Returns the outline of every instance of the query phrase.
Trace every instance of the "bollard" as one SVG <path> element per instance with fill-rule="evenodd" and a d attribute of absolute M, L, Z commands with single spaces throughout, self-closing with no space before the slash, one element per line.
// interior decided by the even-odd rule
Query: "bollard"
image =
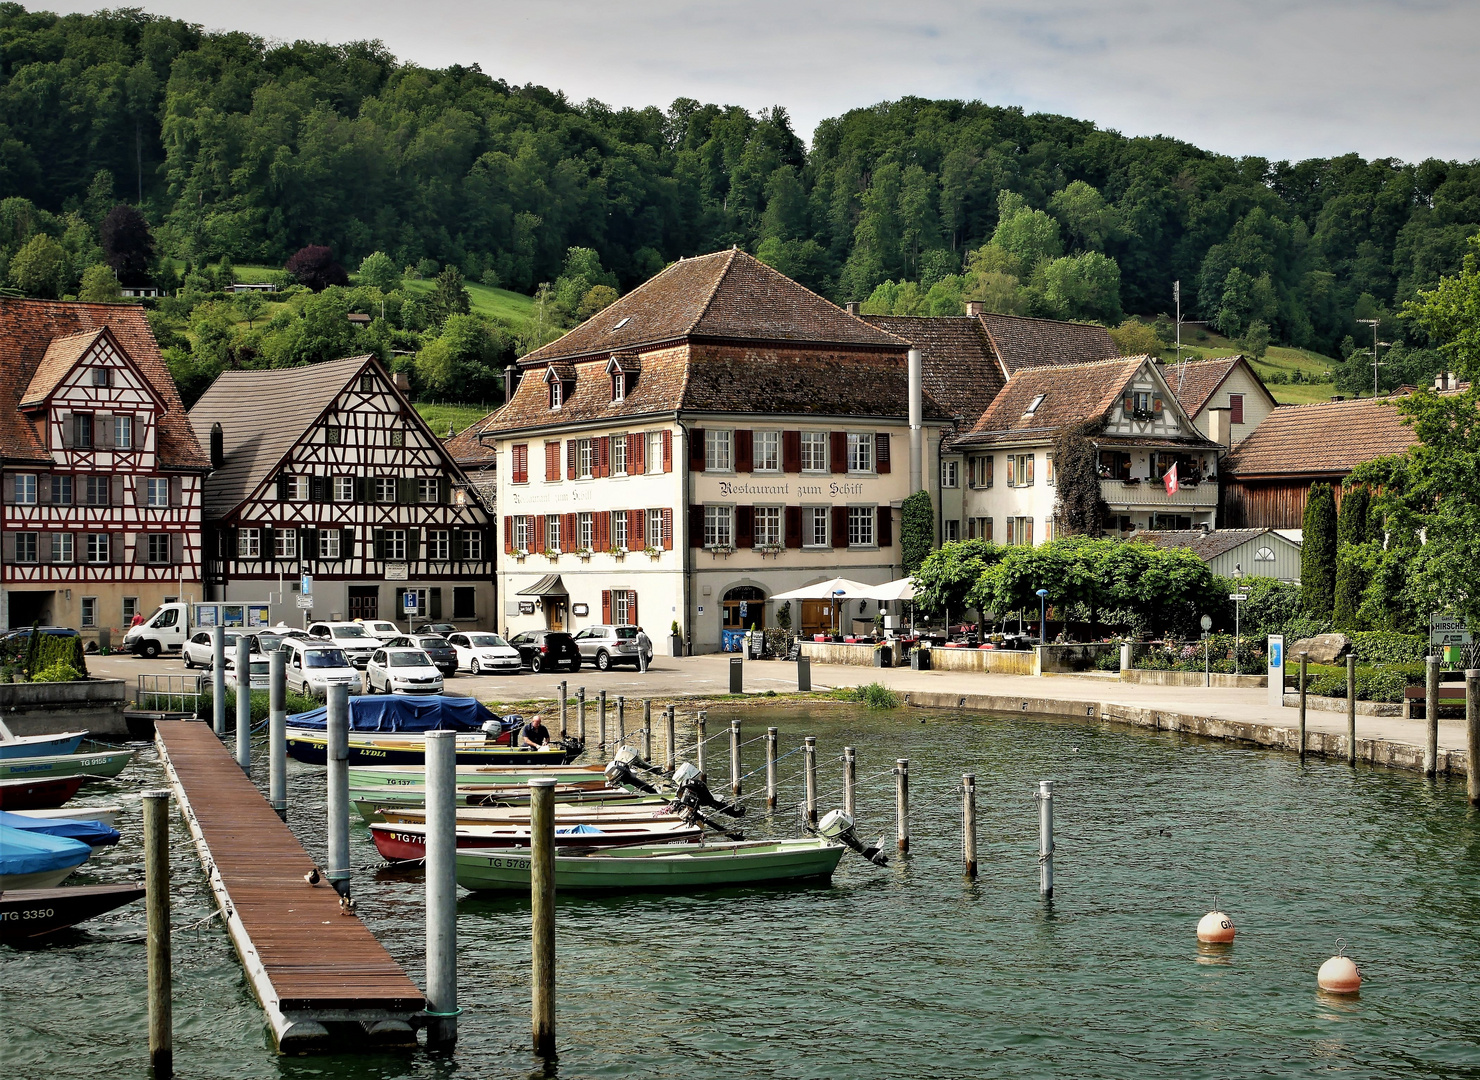
<path fill-rule="evenodd" d="M 1041 899 L 1051 900 L 1053 895 L 1053 857 L 1054 853 L 1052 800 L 1053 796 L 1053 781 L 1044 780 L 1039 782 L 1039 790 L 1036 797 L 1039 805 L 1039 842 L 1040 889 Z"/>
<path fill-rule="evenodd" d="M 897 849 L 902 853 L 908 853 L 909 843 L 908 813 L 909 809 L 908 798 L 908 759 L 897 759 L 895 772 L 896 780 Z"/>
<path fill-rule="evenodd" d="M 427 1048 L 450 1049 L 457 1041 L 457 1007 L 456 858 L 456 734 L 451 731 L 426 732 L 425 773 L 426 791 L 425 848 L 426 1012 L 431 1019 L 427 1026 Z"/>
<path fill-rule="evenodd" d="M 558 684 L 559 694 L 559 713 L 560 729 L 563 735 L 568 731 L 568 706 L 567 699 L 568 681 L 562 681 Z"/>
<path fill-rule="evenodd" d="M 604 750 L 609 746 L 607 726 L 607 691 L 603 689 L 598 692 L 598 699 L 600 747 Z"/>
<path fill-rule="evenodd" d="M 172 975 L 170 901 L 169 822 L 170 791 L 165 789 L 143 791 L 147 943 L 148 1017 L 148 1039 L 151 1069 L 156 1080 L 162 1080 L 173 1075 L 172 1024 Z"/>
<path fill-rule="evenodd" d="M 766 739 L 766 804 L 769 809 L 774 809 L 777 805 L 777 751 L 778 729 L 774 727 L 768 727 Z"/>
<path fill-rule="evenodd" d="M 706 770 L 706 714 L 703 710 L 696 714 L 695 724 L 696 758 L 695 764 L 702 776 Z"/>
<path fill-rule="evenodd" d="M 617 697 L 616 714 L 617 733 L 616 748 L 625 747 L 626 740 L 625 717 L 625 697 L 620 695 Z"/>
<path fill-rule="evenodd" d="M 798 692 L 811 692 L 811 659 L 804 656 L 797 659 Z"/>
<path fill-rule="evenodd" d="M 286 781 L 286 653 L 280 650 L 273 650 L 269 655 L 269 798 L 270 804 L 279 817 L 285 821 L 287 812 Z"/>
<path fill-rule="evenodd" d="M 225 679 L 225 646 L 224 629 L 218 626 L 212 629 L 212 692 L 213 728 L 216 735 L 224 739 L 226 732 Z"/>
<path fill-rule="evenodd" d="M 732 795 L 737 797 L 741 795 L 741 756 L 740 752 L 741 732 L 741 721 L 737 719 L 732 719 L 730 729 L 730 783 Z"/>
<path fill-rule="evenodd" d="M 586 718 L 586 695 L 584 687 L 579 687 L 576 694 L 577 700 L 578 736 L 584 745 L 587 737 Z"/>
<path fill-rule="evenodd" d="M 1347 756 L 1349 766 L 1355 767 L 1357 758 L 1356 751 L 1356 657 L 1354 653 L 1349 653 L 1346 658 L 1347 676 Z"/>
<path fill-rule="evenodd" d="M 327 879 L 341 897 L 348 897 L 350 893 L 349 846 L 348 755 L 348 685 L 332 683 L 327 689 L 327 745 L 326 749 L 327 771 Z"/>
<path fill-rule="evenodd" d="M 670 776 L 676 767 L 676 739 L 675 706 L 670 704 L 665 711 L 665 763 L 666 771 Z"/>
<path fill-rule="evenodd" d="M 808 735 L 804 740 L 805 768 L 805 809 L 807 826 L 814 827 L 818 824 L 817 780 L 816 761 L 816 738 Z"/>
<path fill-rule="evenodd" d="M 1423 769 L 1425 777 L 1434 777 L 1437 773 L 1438 739 L 1438 713 L 1441 657 L 1437 655 L 1429 655 L 1426 659 L 1426 704 L 1425 708 L 1426 740 Z"/>
<path fill-rule="evenodd" d="M 530 869 L 531 873 L 532 950 L 532 1034 L 535 1053 L 548 1058 L 555 1057 L 555 904 L 554 841 L 554 779 L 538 778 L 530 781 L 531 831 Z"/>
<path fill-rule="evenodd" d="M 743 657 L 730 657 L 729 666 L 729 694 L 743 694 Z"/>
<path fill-rule="evenodd" d="M 244 771 L 250 773 L 251 706 L 250 639 L 244 634 L 238 637 L 235 662 L 236 684 L 236 761 Z"/>
<path fill-rule="evenodd" d="M 850 746 L 844 748 L 843 756 L 844 770 L 843 807 L 845 814 L 856 821 L 856 753 L 854 748 Z"/>
<path fill-rule="evenodd" d="M 1467 669 L 1466 674 L 1465 710 L 1467 735 L 1467 792 L 1470 805 L 1480 805 L 1480 669 Z"/>
<path fill-rule="evenodd" d="M 962 784 L 963 810 L 963 856 L 966 878 L 974 880 L 977 876 L 977 839 L 975 774 L 964 774 Z"/>
<path fill-rule="evenodd" d="M 1298 754 L 1301 762 L 1305 760 L 1307 739 L 1307 676 L 1308 652 L 1302 652 L 1300 656 L 1299 669 L 1299 742 Z"/>
<path fill-rule="evenodd" d="M 651 699 L 643 699 L 642 754 L 644 761 L 651 762 L 652 756 Z"/>

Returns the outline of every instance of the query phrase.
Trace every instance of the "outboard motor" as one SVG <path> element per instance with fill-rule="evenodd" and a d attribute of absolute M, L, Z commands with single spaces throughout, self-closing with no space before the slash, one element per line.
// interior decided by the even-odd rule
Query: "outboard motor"
<path fill-rule="evenodd" d="M 623 764 L 632 769 L 637 769 L 652 774 L 662 776 L 662 771 L 644 760 L 633 747 L 622 747 L 615 755 L 614 760 Z"/>
<path fill-rule="evenodd" d="M 737 818 L 745 815 L 745 806 L 726 802 L 715 797 L 707 787 L 698 769 L 691 763 L 686 762 L 675 769 L 672 780 L 678 790 L 678 802 L 682 802 L 685 796 L 690 797 L 696 806 L 716 809 L 727 816 Z"/>
<path fill-rule="evenodd" d="M 606 765 L 604 772 L 609 784 L 613 786 L 624 785 L 649 794 L 658 794 L 658 789 L 635 775 L 626 763 L 618 759 L 614 759 Z"/>
<path fill-rule="evenodd" d="M 888 857 L 882 851 L 883 837 L 876 846 L 866 846 L 860 841 L 855 832 L 853 819 L 842 810 L 833 810 L 823 817 L 816 830 L 821 836 L 838 841 L 879 867 L 888 866 Z"/>

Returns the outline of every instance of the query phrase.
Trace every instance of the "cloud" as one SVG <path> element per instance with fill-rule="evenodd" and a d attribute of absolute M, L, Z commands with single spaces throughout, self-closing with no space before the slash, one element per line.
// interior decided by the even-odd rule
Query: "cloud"
<path fill-rule="evenodd" d="M 855 0 L 828 4 L 775 0 L 722 4 L 680 0 L 559 0 L 537 4 L 430 0 L 411 5 L 378 1 L 312 3 L 261 0 L 246 6 L 212 0 L 146 0 L 146 10 L 271 38 L 380 39 L 399 57 L 426 65 L 473 64 L 513 83 L 539 82 L 578 101 L 593 97 L 616 106 L 665 106 L 680 95 L 752 108 L 784 104 L 804 136 L 826 117 L 906 95 L 981 101 L 1073 116 L 1133 135 L 1166 134 L 1218 152 L 1294 160 L 1356 151 L 1367 157 L 1480 158 L 1480 133 L 1472 106 L 1480 89 L 1480 7 L 1443 0 L 1227 0 L 1212 4 L 1149 0 L 1112 4 L 1051 0 L 1036 3 Z M 86 11 L 96 5 L 60 4 L 57 10 Z"/>

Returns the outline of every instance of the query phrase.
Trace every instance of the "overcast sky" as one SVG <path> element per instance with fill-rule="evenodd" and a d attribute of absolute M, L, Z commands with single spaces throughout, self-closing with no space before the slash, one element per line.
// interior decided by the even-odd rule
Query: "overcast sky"
<path fill-rule="evenodd" d="M 756 109 L 782 103 L 805 138 L 820 119 L 903 95 L 968 99 L 1069 115 L 1129 134 L 1167 134 L 1216 151 L 1295 160 L 1355 151 L 1367 156 L 1480 158 L 1480 5 L 1446 0 L 1139 0 L 1117 3 L 1065 0 L 779 2 L 701 3 L 682 0 L 355 0 L 251 0 L 127 0 L 152 12 L 278 39 L 349 40 L 379 38 L 400 58 L 431 66 L 472 63 L 513 83 L 539 82 L 578 101 L 593 97 L 616 106 L 665 105 L 680 96 Z M 28 3 L 27 7 L 90 12 L 98 3 Z"/>

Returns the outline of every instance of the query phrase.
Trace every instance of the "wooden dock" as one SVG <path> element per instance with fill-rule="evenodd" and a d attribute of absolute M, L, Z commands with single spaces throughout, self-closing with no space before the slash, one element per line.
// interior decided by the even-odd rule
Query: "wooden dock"
<path fill-rule="evenodd" d="M 278 1048 L 285 1053 L 325 1049 L 378 1049 L 417 1042 L 412 1018 L 425 1007 L 422 993 L 357 917 L 342 913 L 336 892 L 326 882 L 311 887 L 305 880 L 315 863 L 205 722 L 164 720 L 156 724 L 156 744 L 248 980 L 265 1011 Z"/>

